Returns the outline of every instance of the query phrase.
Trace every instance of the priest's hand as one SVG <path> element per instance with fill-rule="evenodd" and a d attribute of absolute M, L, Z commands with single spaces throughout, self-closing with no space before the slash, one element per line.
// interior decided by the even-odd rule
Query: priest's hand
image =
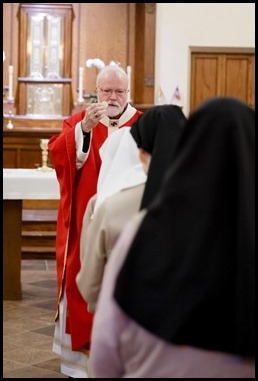
<path fill-rule="evenodd" d="M 82 130 L 87 133 L 91 131 L 99 122 L 102 117 L 107 114 L 107 109 L 108 103 L 106 102 L 103 102 L 99 103 L 93 103 L 86 107 L 86 113 L 84 118 L 81 123 L 82 127 Z"/>

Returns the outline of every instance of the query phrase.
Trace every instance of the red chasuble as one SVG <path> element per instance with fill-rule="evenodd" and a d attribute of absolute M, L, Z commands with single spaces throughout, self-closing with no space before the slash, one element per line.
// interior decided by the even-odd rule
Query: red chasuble
<path fill-rule="evenodd" d="M 90 341 L 93 318 L 93 314 L 89 313 L 87 309 L 87 304 L 82 297 L 77 287 L 75 279 L 80 267 L 80 236 L 83 216 L 89 199 L 96 193 L 97 187 L 97 181 L 101 163 L 99 154 L 99 150 L 108 135 L 108 129 L 106 125 L 100 122 L 92 131 L 92 137 L 89 149 L 89 154 L 86 161 L 81 169 L 76 170 L 76 160 L 75 127 L 77 123 L 83 119 L 86 111 L 82 111 L 64 120 L 62 133 L 55 135 L 50 139 L 48 147 L 50 156 L 55 169 L 60 188 L 60 199 L 58 213 L 56 236 L 56 254 L 57 274 L 58 296 L 58 306 L 65 287 L 67 300 L 67 319 L 66 332 L 71 334 L 72 349 L 75 350 L 81 347 L 89 347 Z M 127 109 L 121 117 L 119 121 L 119 128 L 125 126 L 131 126 L 136 119 L 140 116 L 141 112 L 128 105 Z M 57 310 L 56 319 L 58 319 L 58 308 Z M 128 118 L 126 121 L 126 114 L 128 114 Z"/>

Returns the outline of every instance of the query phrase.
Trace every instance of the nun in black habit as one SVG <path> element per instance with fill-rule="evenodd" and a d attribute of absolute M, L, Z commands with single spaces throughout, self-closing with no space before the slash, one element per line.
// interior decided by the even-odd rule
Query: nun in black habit
<path fill-rule="evenodd" d="M 244 103 L 234 98 L 216 98 L 205 102 L 193 112 L 185 126 L 171 160 L 171 165 L 166 175 L 160 191 L 152 204 L 127 226 L 114 249 L 104 281 L 111 294 L 107 300 L 104 290 L 95 327 L 95 346 L 93 356 L 100 350 L 94 365 L 107 361 L 113 377 L 194 378 L 255 378 L 254 352 L 254 333 L 255 239 L 254 232 L 255 182 L 254 165 L 255 147 L 255 112 Z M 99 335 L 104 320 L 108 334 L 106 351 L 100 349 Z"/>

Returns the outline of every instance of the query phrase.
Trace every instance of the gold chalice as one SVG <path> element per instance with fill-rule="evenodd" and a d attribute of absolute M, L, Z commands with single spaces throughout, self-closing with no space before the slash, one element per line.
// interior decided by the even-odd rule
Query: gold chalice
<path fill-rule="evenodd" d="M 47 162 L 48 164 L 48 145 L 49 139 L 40 139 L 40 147 L 42 151 L 42 167 L 39 167 L 38 170 L 44 172 L 48 172 L 54 170 L 52 169 L 54 168 L 48 167 Z"/>

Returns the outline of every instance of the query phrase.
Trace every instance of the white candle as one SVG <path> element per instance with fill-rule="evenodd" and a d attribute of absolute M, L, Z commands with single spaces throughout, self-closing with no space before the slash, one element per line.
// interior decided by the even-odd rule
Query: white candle
<path fill-rule="evenodd" d="M 83 67 L 79 67 L 79 90 L 78 97 L 77 101 L 80 103 L 83 103 L 84 99 L 83 98 Z"/>
<path fill-rule="evenodd" d="M 132 101 L 131 96 L 131 74 L 132 70 L 131 66 L 127 66 L 128 83 L 128 90 L 127 101 L 130 102 Z"/>
<path fill-rule="evenodd" d="M 9 85 L 8 98 L 7 96 L 8 101 L 12 101 L 14 100 L 13 93 L 13 65 L 9 65 L 8 71 L 9 75 Z"/>

